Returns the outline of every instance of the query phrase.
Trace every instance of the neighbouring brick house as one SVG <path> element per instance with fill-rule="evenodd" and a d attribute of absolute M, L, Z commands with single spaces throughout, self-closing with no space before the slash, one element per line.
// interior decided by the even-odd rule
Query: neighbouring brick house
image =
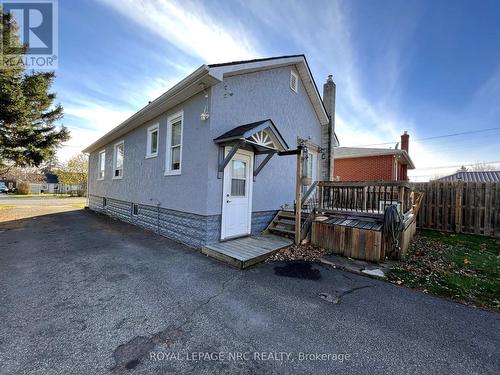
<path fill-rule="evenodd" d="M 401 149 L 397 148 L 393 149 L 375 148 L 347 147 L 336 147 L 334 150 L 334 175 L 341 181 L 403 181 L 408 180 L 407 169 L 414 169 L 415 167 L 409 155 L 409 134 L 405 131 L 401 138 Z"/>

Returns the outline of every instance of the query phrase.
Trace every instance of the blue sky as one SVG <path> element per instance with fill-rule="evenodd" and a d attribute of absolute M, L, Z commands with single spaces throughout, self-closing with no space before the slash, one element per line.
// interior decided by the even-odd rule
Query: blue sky
<path fill-rule="evenodd" d="M 452 172 L 457 168 L 429 168 L 482 161 L 500 161 L 500 129 L 460 136 L 418 141 L 422 138 L 500 126 L 500 2 L 495 0 L 467 1 L 274 1 L 239 0 L 194 2 L 188 1 L 108 0 L 64 1 L 59 1 L 59 65 L 55 87 L 66 114 L 63 123 L 72 129 L 73 138 L 59 154 L 63 160 L 80 150 L 138 110 L 202 64 L 299 53 L 305 53 L 317 83 L 321 87 L 328 74 L 333 74 L 337 85 L 337 133 L 343 147 L 398 141 L 404 129 L 410 133 L 410 152 L 418 169 L 410 173 L 414 180 L 421 180 Z"/>

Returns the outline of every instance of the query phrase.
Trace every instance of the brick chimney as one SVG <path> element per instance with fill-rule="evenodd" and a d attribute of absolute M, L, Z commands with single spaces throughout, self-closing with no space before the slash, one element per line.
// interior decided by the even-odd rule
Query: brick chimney
<path fill-rule="evenodd" d="M 335 128 L 335 112 L 336 90 L 336 86 L 333 80 L 333 76 L 329 75 L 326 82 L 323 87 L 323 102 L 327 113 L 329 117 L 329 124 L 322 126 L 321 143 L 321 147 L 325 149 L 327 156 L 323 161 L 323 175 L 321 176 L 323 180 L 330 180 L 334 177 L 333 168 L 333 152 Z"/>
<path fill-rule="evenodd" d="M 401 136 L 401 149 L 407 151 L 405 152 L 409 152 L 409 135 L 406 130 Z M 405 164 L 401 165 L 399 180 L 407 181 L 408 180 L 408 176 L 407 171 L 409 166 Z"/>
<path fill-rule="evenodd" d="M 405 152 L 409 152 L 409 135 L 406 130 L 404 132 L 401 136 L 401 149 L 407 151 Z"/>

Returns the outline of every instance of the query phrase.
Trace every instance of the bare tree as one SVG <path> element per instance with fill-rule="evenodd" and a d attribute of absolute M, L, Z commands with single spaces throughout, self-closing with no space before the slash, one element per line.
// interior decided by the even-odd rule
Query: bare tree
<path fill-rule="evenodd" d="M 84 154 L 80 153 L 67 161 L 57 172 L 60 183 L 67 185 L 76 185 L 80 186 L 80 193 L 84 193 L 86 189 L 88 166 L 88 157 Z"/>
<path fill-rule="evenodd" d="M 15 167 L 8 170 L 7 172 L 0 175 L 0 178 L 8 180 L 16 181 L 20 182 L 21 181 L 34 183 L 41 182 L 45 181 L 45 177 L 43 173 L 37 168 L 33 167 L 19 168 L 21 167 Z"/>
<path fill-rule="evenodd" d="M 479 172 L 482 171 L 494 171 L 499 169 L 492 165 L 484 162 L 477 162 L 471 166 L 470 170 L 473 171 Z"/>

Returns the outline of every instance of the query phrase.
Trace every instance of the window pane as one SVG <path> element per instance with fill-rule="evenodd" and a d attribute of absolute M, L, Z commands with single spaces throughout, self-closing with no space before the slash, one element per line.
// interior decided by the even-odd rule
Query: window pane
<path fill-rule="evenodd" d="M 245 196 L 245 190 L 246 180 L 244 179 L 237 179 L 233 178 L 231 181 L 231 196 Z"/>
<path fill-rule="evenodd" d="M 103 178 L 104 177 L 105 165 L 105 153 L 103 152 L 99 154 L 99 178 Z"/>
<path fill-rule="evenodd" d="M 177 122 L 172 124 L 172 132 L 171 137 L 172 135 L 171 141 L 172 139 L 171 144 L 172 146 L 179 145 L 181 142 L 181 128 L 182 122 L 180 121 Z"/>
<path fill-rule="evenodd" d="M 151 142 L 150 153 L 153 154 L 157 152 L 158 142 L 158 131 L 156 130 L 151 133 Z"/>
<path fill-rule="evenodd" d="M 235 178 L 245 179 L 246 177 L 246 162 L 241 161 L 237 160 L 233 160 L 232 163 L 232 177 Z"/>
<path fill-rule="evenodd" d="M 177 147 L 172 147 L 171 152 L 171 170 L 179 170 L 180 168 L 180 153 L 181 147 L 179 146 L 175 146 Z"/>
<path fill-rule="evenodd" d="M 123 158 L 124 154 L 123 149 L 123 144 L 121 144 L 117 146 L 116 151 L 116 169 L 122 169 L 123 165 Z"/>

